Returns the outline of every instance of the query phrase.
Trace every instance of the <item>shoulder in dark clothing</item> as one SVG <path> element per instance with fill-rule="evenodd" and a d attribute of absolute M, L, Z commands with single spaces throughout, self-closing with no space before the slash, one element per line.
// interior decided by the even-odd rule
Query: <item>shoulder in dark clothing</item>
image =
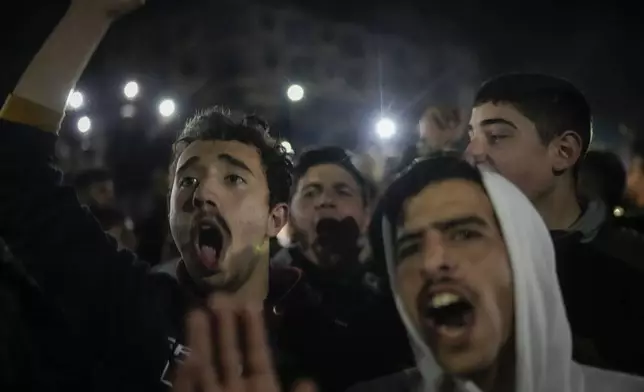
<path fill-rule="evenodd" d="M 87 348 L 86 363 L 102 363 L 107 370 L 101 383 L 116 386 L 117 390 L 136 388 L 147 390 L 166 390 L 162 378 L 181 343 L 181 331 L 185 309 L 178 284 L 173 280 L 159 274 L 150 274 L 147 264 L 140 261 L 130 252 L 117 250 L 116 243 L 105 234 L 91 213 L 80 205 L 73 189 L 62 185 L 60 171 L 53 165 L 56 136 L 25 125 L 0 120 L 0 180 L 3 184 L 0 191 L 0 235 L 49 299 L 60 307 L 67 321 L 77 335 L 72 344 Z"/>
<path fill-rule="evenodd" d="M 353 386 L 346 390 L 346 392 L 420 392 L 422 383 L 422 378 L 419 371 L 415 368 L 407 370 L 382 377 L 373 380 L 360 383 Z"/>
<path fill-rule="evenodd" d="M 575 350 L 575 359 L 585 364 L 605 367 L 612 370 L 617 370 L 628 373 L 644 374 L 644 336 L 641 332 L 644 328 L 644 309 L 641 305 L 641 300 L 644 296 L 644 276 L 641 256 L 644 252 L 644 242 L 640 234 L 624 228 L 615 227 L 610 221 L 602 224 L 593 239 L 586 240 L 576 232 L 553 236 L 557 259 L 557 273 L 572 331 Z"/>

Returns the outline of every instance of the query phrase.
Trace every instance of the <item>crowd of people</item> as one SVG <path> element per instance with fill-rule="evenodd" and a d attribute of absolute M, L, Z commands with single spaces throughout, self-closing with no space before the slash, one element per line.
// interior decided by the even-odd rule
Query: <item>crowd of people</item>
<path fill-rule="evenodd" d="M 525 392 L 644 391 L 644 263 L 644 228 L 636 211 L 644 204 L 644 150 L 635 142 L 629 171 L 613 153 L 592 150 L 592 113 L 583 94 L 568 81 L 542 74 L 508 74 L 491 79 L 479 88 L 470 111 L 429 108 L 419 122 L 421 141 L 406 152 L 387 178 L 376 181 L 359 169 L 351 153 L 337 147 L 313 148 L 292 159 L 261 118 L 216 107 L 201 110 L 187 122 L 173 145 L 167 192 L 154 218 L 138 226 L 116 207 L 110 172 L 98 168 L 64 178 L 54 164 L 57 133 L 65 111 L 66 99 L 113 20 L 143 4 L 141 0 L 75 0 L 26 69 L 0 111 L 0 314 L 0 388 L 4 391 L 36 390 L 277 392 L 282 390 L 334 392 L 350 391 Z M 135 226 L 147 227 L 161 241 L 145 241 Z M 286 231 L 289 245 L 280 248 L 274 238 Z"/>

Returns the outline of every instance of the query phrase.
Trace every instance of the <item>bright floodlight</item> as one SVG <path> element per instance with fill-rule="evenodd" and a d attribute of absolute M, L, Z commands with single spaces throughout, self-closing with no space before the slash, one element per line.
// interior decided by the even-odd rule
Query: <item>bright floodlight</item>
<path fill-rule="evenodd" d="M 138 94 L 139 92 L 139 87 L 138 83 L 134 81 L 129 81 L 124 87 L 123 92 L 126 98 L 130 99 L 134 99 Z"/>
<path fill-rule="evenodd" d="M 291 101 L 296 102 L 302 100 L 304 96 L 304 90 L 300 85 L 294 84 L 289 87 L 287 91 L 287 96 Z"/>
<path fill-rule="evenodd" d="M 79 119 L 77 123 L 77 127 L 79 132 L 84 133 L 88 132 L 91 128 L 91 121 L 89 117 L 85 116 L 84 116 Z"/>
<path fill-rule="evenodd" d="M 396 125 L 394 121 L 388 118 L 381 118 L 376 125 L 376 131 L 379 137 L 383 139 L 389 139 L 395 135 L 396 131 Z"/>
<path fill-rule="evenodd" d="M 285 149 L 287 154 L 291 154 L 295 152 L 294 151 L 291 144 L 287 141 L 285 140 L 281 142 L 281 146 Z"/>
<path fill-rule="evenodd" d="M 174 101 L 170 99 L 164 99 L 159 105 L 159 113 L 164 117 L 168 117 L 174 114 L 176 107 Z"/>
<path fill-rule="evenodd" d="M 74 109 L 78 109 L 82 107 L 84 103 L 84 98 L 82 93 L 78 91 L 72 90 L 69 95 L 68 97 L 67 104 L 70 108 Z"/>

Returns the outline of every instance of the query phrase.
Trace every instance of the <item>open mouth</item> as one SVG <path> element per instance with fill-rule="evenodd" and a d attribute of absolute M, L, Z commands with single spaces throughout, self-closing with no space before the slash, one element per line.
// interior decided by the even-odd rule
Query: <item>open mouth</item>
<path fill-rule="evenodd" d="M 224 245 L 224 236 L 221 229 L 216 224 L 210 223 L 203 223 L 199 225 L 196 245 L 197 249 L 197 254 L 202 264 L 210 270 L 214 270 L 218 269 L 220 260 Z"/>
<path fill-rule="evenodd" d="M 425 312 L 425 317 L 431 327 L 440 333 L 452 336 L 463 334 L 473 323 L 474 319 L 474 306 L 465 298 L 457 293 L 443 291 L 432 294 Z"/>

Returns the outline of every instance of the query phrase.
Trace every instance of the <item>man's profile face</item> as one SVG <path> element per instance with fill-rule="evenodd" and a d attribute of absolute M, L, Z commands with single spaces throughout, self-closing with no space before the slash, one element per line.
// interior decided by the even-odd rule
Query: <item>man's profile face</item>
<path fill-rule="evenodd" d="M 361 187 L 356 180 L 347 170 L 336 164 L 320 164 L 310 168 L 299 181 L 291 203 L 290 223 L 293 231 L 297 233 L 296 237 L 308 257 L 315 257 L 317 244 L 317 235 L 316 228 L 321 219 L 333 219 L 339 221 L 348 217 L 354 219 L 360 231 L 364 231 L 368 222 L 368 212 L 363 200 Z"/>
<path fill-rule="evenodd" d="M 533 201 L 553 187 L 554 177 L 552 170 L 551 158 L 547 146 L 542 143 L 535 124 L 510 104 L 498 103 L 485 103 L 473 109 L 469 127 L 470 141 L 466 151 L 466 156 L 471 160 L 480 164 L 488 164 L 513 183 L 520 189 Z"/>
<path fill-rule="evenodd" d="M 195 141 L 186 147 L 178 159 L 172 187 L 169 218 L 172 235 L 191 277 L 204 288 L 236 290 L 248 280 L 264 253 L 268 237 L 276 235 L 284 224 L 286 211 L 284 205 L 279 205 L 269 211 L 269 188 L 259 152 L 255 147 L 235 141 Z"/>
<path fill-rule="evenodd" d="M 453 179 L 429 185 L 418 194 L 405 202 L 397 230 L 396 249 L 395 284 L 407 314 L 431 350 L 437 361 L 446 373 L 457 376 L 467 377 L 494 366 L 503 348 L 511 342 L 513 326 L 513 286 L 511 269 L 505 244 L 497 224 L 492 206 L 481 186 L 467 180 Z"/>

